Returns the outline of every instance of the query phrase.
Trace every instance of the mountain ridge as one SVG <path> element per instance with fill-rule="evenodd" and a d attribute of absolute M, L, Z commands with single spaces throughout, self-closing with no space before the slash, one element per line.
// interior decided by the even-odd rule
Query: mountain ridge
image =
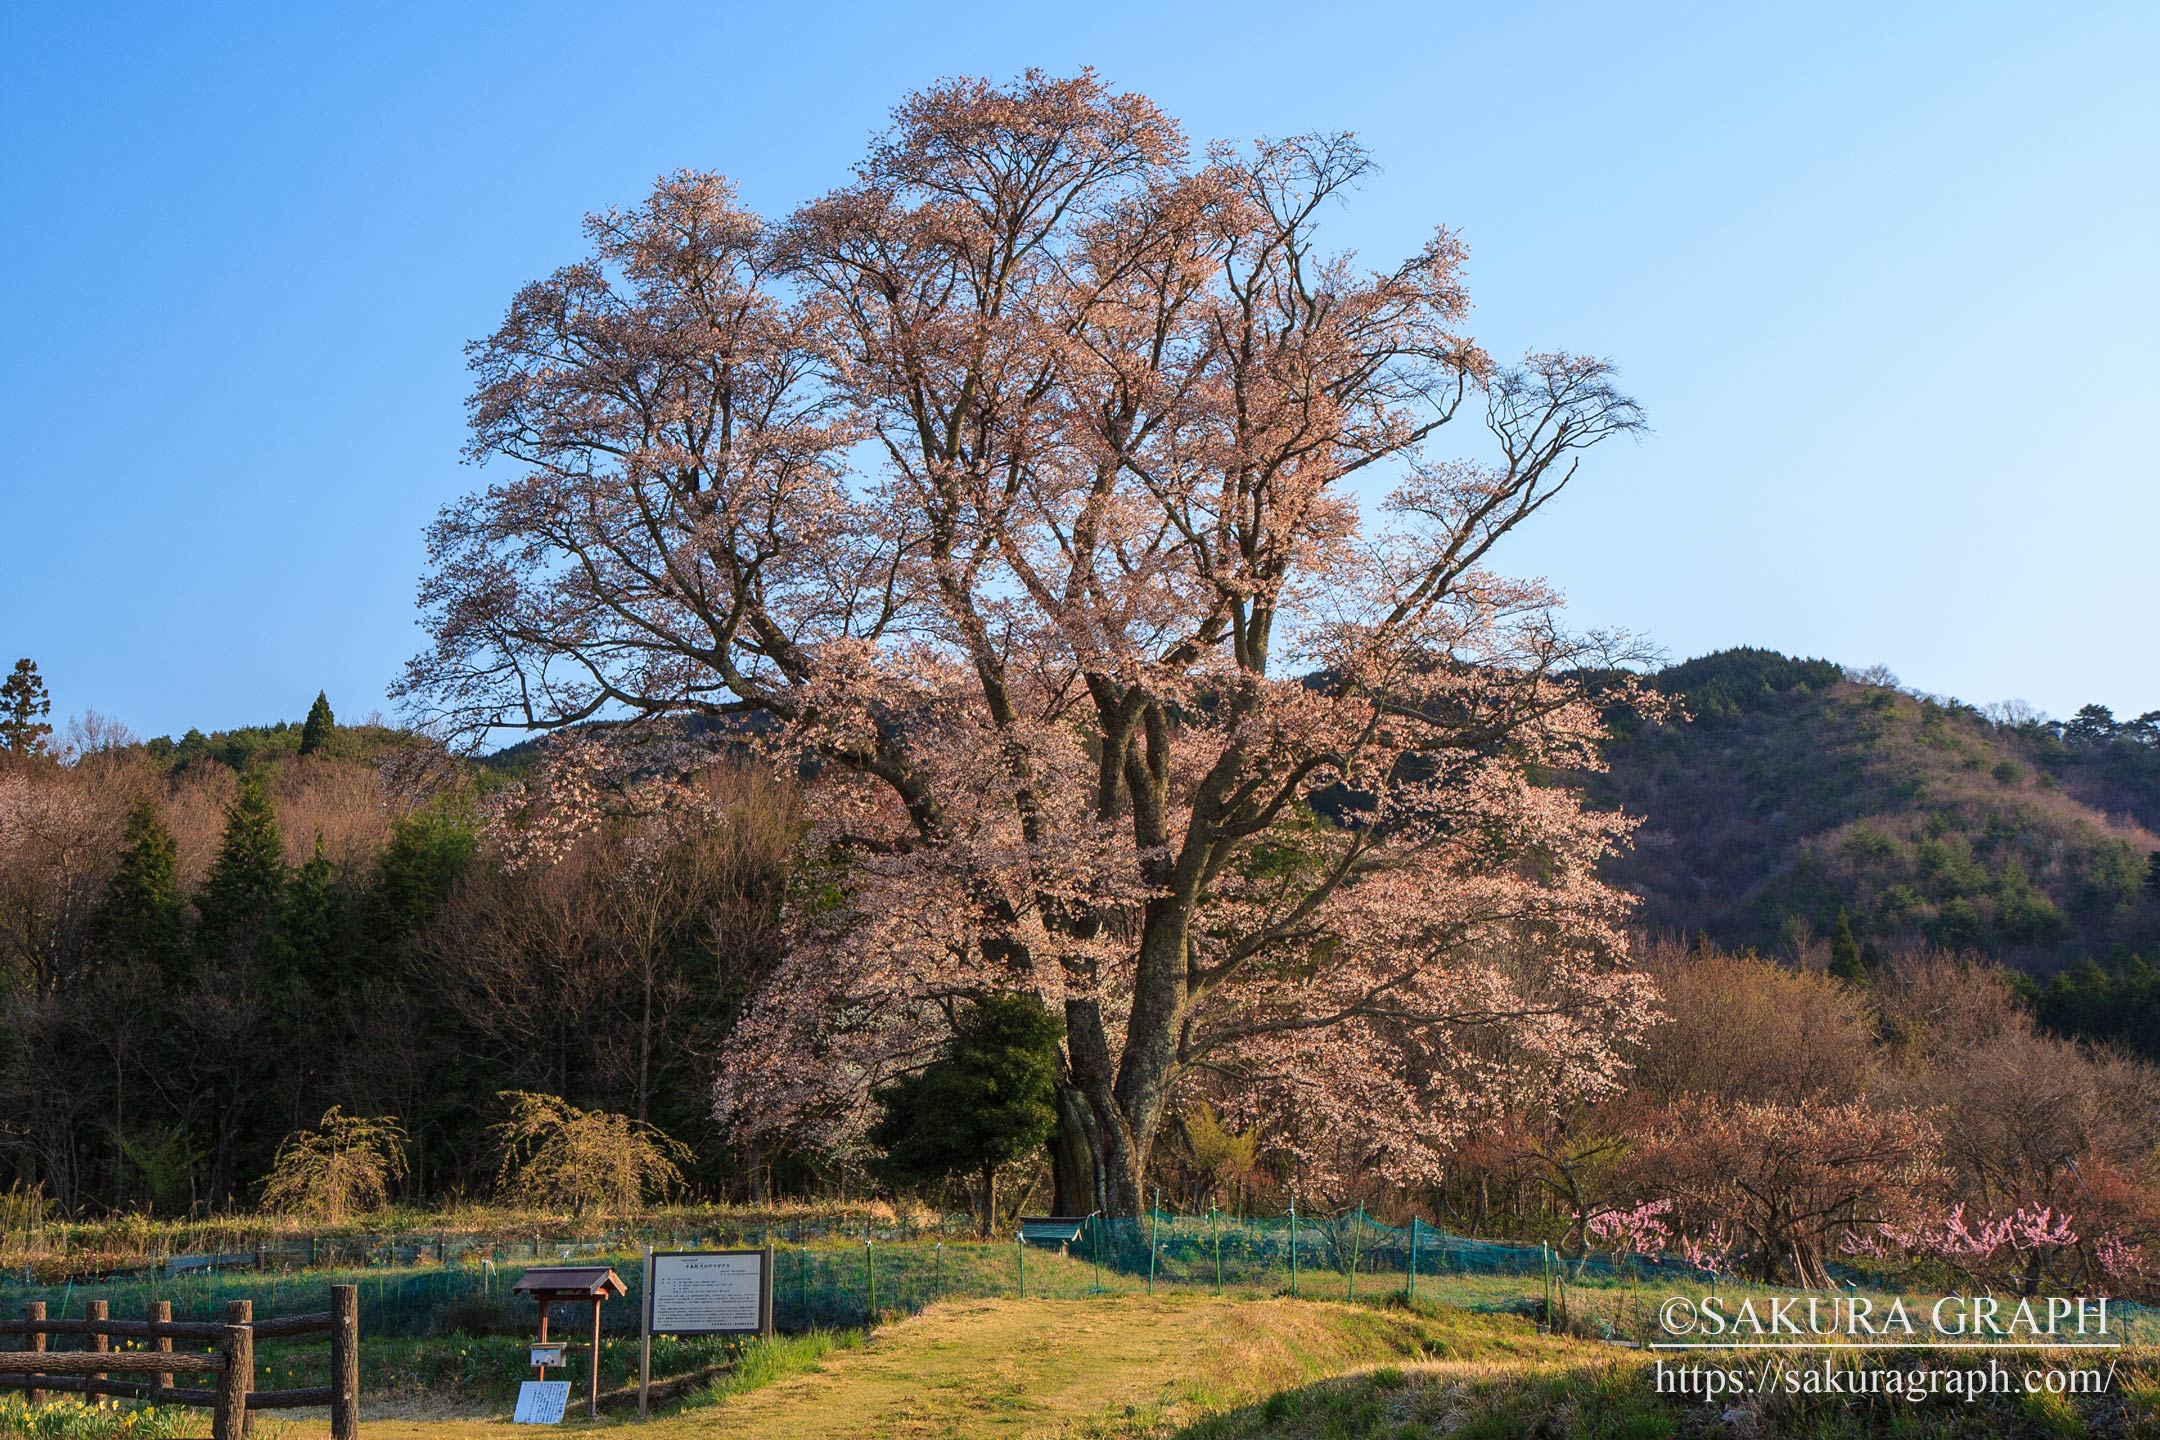
<path fill-rule="evenodd" d="M 2160 711 L 2123 723 L 2097 705 L 2062 723 L 2016 708 L 1988 712 L 1959 701 L 1902 690 L 1883 675 L 1748 647 L 1712 653 L 1656 672 L 1650 681 L 1684 712 L 1659 724 L 1617 717 L 1606 772 L 1584 781 L 1592 797 L 1641 818 L 1635 847 L 1611 861 L 1608 876 L 1641 896 L 1644 927 L 1775 953 L 1798 954 L 1835 933 L 1841 914 L 1856 938 L 1882 948 L 1927 945 L 1974 952 L 2041 974 L 2085 958 L 2121 961 L 2160 942 Z"/>

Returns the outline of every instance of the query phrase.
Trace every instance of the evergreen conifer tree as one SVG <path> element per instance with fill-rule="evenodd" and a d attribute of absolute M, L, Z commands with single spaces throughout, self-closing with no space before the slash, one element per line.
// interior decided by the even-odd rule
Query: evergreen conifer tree
<path fill-rule="evenodd" d="M 960 1014 L 948 1053 L 923 1071 L 878 1093 L 885 1114 L 869 1138 L 887 1152 L 886 1170 L 898 1180 L 929 1180 L 972 1171 L 978 1180 L 980 1233 L 987 1238 L 996 1217 L 996 1170 L 1045 1144 L 1057 1125 L 1056 1088 L 1061 1024 L 1038 1000 L 1030 996 L 998 996 L 981 1001 Z"/>
<path fill-rule="evenodd" d="M 201 923 L 199 934 L 205 953 L 213 956 L 266 930 L 279 918 L 287 877 L 282 841 L 264 773 L 256 772 L 242 778 L 238 791 L 226 814 L 226 825 L 218 854 L 197 904 Z"/>
<path fill-rule="evenodd" d="M 1847 983 L 1862 984 L 1868 980 L 1868 971 L 1855 938 L 1845 909 L 1841 907 L 1831 948 L 1831 961 L 1827 972 L 1832 976 Z"/>
<path fill-rule="evenodd" d="M 51 710 L 50 699 L 34 662 L 29 657 L 17 660 L 12 672 L 0 686 L 0 746 L 17 758 L 26 758 L 47 753 L 46 739 L 52 732 L 52 726 L 43 719 Z"/>
<path fill-rule="evenodd" d="M 183 980 L 185 967 L 185 909 L 177 878 L 177 847 L 153 800 L 146 796 L 134 802 L 128 817 L 119 863 L 91 920 L 90 942 L 100 963 L 111 965 L 138 963 L 150 966 L 170 984 Z"/>
<path fill-rule="evenodd" d="M 336 723 L 325 692 L 319 691 L 305 719 L 298 752 L 304 756 L 317 753 L 333 738 Z"/>
<path fill-rule="evenodd" d="M 356 904 L 354 916 L 353 972 L 346 977 L 351 982 L 398 982 L 406 976 L 414 937 L 444 905 L 478 849 L 478 838 L 471 815 L 453 806 L 433 805 L 397 820 L 389 841 L 377 857 L 372 883 Z"/>
<path fill-rule="evenodd" d="M 312 856 L 290 875 L 278 932 L 277 969 L 272 986 L 288 994 L 298 994 L 304 987 L 326 986 L 334 965 L 342 908 L 333 868 L 326 857 L 322 835 L 318 830 Z"/>

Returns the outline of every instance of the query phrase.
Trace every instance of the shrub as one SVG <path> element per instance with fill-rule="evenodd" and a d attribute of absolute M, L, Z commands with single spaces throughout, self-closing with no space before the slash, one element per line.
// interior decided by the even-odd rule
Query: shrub
<path fill-rule="evenodd" d="M 347 1116 L 335 1105 L 325 1112 L 316 1129 L 295 1132 L 281 1145 L 263 1190 L 262 1203 L 269 1209 L 336 1222 L 352 1214 L 378 1209 L 389 1201 L 391 1184 L 404 1177 L 406 1134 L 395 1118 Z"/>
<path fill-rule="evenodd" d="M 1907 918 L 1923 911 L 1927 905 L 1924 897 L 1909 884 L 1893 884 L 1884 889 L 1878 901 L 1878 912 L 1885 926 L 1894 927 Z"/>
<path fill-rule="evenodd" d="M 2075 900 L 2079 905 L 2091 908 L 2109 908 L 2134 901 L 2145 878 L 2145 862 L 2133 846 L 2118 840 L 2102 840 L 2075 856 L 2076 880 Z"/>
<path fill-rule="evenodd" d="M 1982 893 L 1988 888 L 1989 877 L 1973 855 L 1970 844 L 1962 835 L 1951 835 L 1941 839 L 1930 839 L 1922 842 L 1915 853 L 1919 869 L 1931 892 L 1939 898 L 1952 900 Z"/>
<path fill-rule="evenodd" d="M 691 1158 L 687 1149 L 651 1125 L 615 1113 L 579 1109 L 559 1097 L 507 1090 L 497 1097 L 509 1105 L 510 1117 L 492 1130 L 503 1156 L 497 1184 L 504 1197 L 516 1203 L 583 1214 L 596 1209 L 628 1214 L 642 1208 L 647 1195 L 666 1195 L 684 1184 L 680 1166 Z"/>
<path fill-rule="evenodd" d="M 1842 848 L 1849 858 L 1863 862 L 1879 862 L 1889 860 L 1898 853 L 1898 844 L 1894 839 L 1873 825 L 1863 823 L 1855 825 L 1847 832 Z"/>
<path fill-rule="evenodd" d="M 1961 897 L 1943 903 L 1930 928 L 1933 937 L 1938 944 L 1951 949 L 1977 946 L 1984 937 L 1985 923 L 1974 905 Z"/>

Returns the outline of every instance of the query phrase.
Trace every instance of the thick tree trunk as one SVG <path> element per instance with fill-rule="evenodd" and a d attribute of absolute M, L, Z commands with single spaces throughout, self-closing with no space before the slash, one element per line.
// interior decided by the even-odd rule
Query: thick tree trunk
<path fill-rule="evenodd" d="M 1075 1218 L 1090 1215 L 1100 1208 L 1098 1197 L 1101 1188 L 1094 1116 L 1083 1094 L 1071 1085 L 1061 1084 L 1057 1091 L 1058 1126 L 1049 1143 L 1054 1189 L 1053 1214 Z"/>
<path fill-rule="evenodd" d="M 1092 1083 L 1084 1088 L 1065 1088 L 1060 1090 L 1059 1129 L 1052 1141 L 1053 1172 L 1058 1188 L 1058 1213 L 1081 1217 L 1095 1212 L 1114 1217 L 1129 1217 L 1141 1213 L 1147 1153 L 1137 1141 L 1110 1085 Z"/>
<path fill-rule="evenodd" d="M 996 1165 L 987 1163 L 981 1171 L 980 1202 L 981 1208 L 980 1237 L 986 1240 L 991 1239 L 996 1218 Z"/>
<path fill-rule="evenodd" d="M 1071 1213 L 1086 1214 L 1099 1209 L 1105 1216 L 1122 1217 L 1140 1214 L 1146 1154 L 1119 1092 L 1123 1088 L 1120 1069 L 1112 1060 L 1097 1002 L 1078 998 L 1066 1001 L 1069 1086 L 1085 1105 L 1089 1117 L 1079 1123 L 1093 1149 L 1094 1203 Z M 1065 1119 L 1061 1104 L 1061 1130 Z"/>
<path fill-rule="evenodd" d="M 1145 1177 L 1177 1065 L 1177 1040 L 1189 996 L 1186 981 L 1186 928 L 1193 897 L 1176 893 L 1152 904 L 1138 959 L 1133 1005 L 1113 1090 L 1099 1102 L 1091 1090 L 1089 1097 L 1104 1131 L 1104 1166 L 1108 1180 L 1106 1213 L 1124 1216 L 1140 1215 L 1145 1199 Z M 1182 892 L 1197 885 L 1182 863 L 1175 887 Z"/>
<path fill-rule="evenodd" d="M 1108 1216 L 1131 1217 L 1141 1214 L 1145 1184 L 1146 1156 L 1135 1136 L 1127 1117 L 1113 1095 L 1090 1096 L 1103 1137 L 1100 1154 L 1101 1188 L 1101 1209 Z"/>

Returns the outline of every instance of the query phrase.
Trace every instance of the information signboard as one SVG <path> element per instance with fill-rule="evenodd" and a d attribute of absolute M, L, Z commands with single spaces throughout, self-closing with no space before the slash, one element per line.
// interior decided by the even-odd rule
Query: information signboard
<path fill-rule="evenodd" d="M 571 1386 L 569 1381 L 525 1381 L 521 1383 L 513 1419 L 515 1424 L 560 1424 L 564 1417 Z"/>
<path fill-rule="evenodd" d="M 716 1251 L 653 1252 L 646 1296 L 648 1331 L 655 1334 L 692 1335 L 768 1333 L 771 1327 L 772 1254 L 770 1250 Z"/>

